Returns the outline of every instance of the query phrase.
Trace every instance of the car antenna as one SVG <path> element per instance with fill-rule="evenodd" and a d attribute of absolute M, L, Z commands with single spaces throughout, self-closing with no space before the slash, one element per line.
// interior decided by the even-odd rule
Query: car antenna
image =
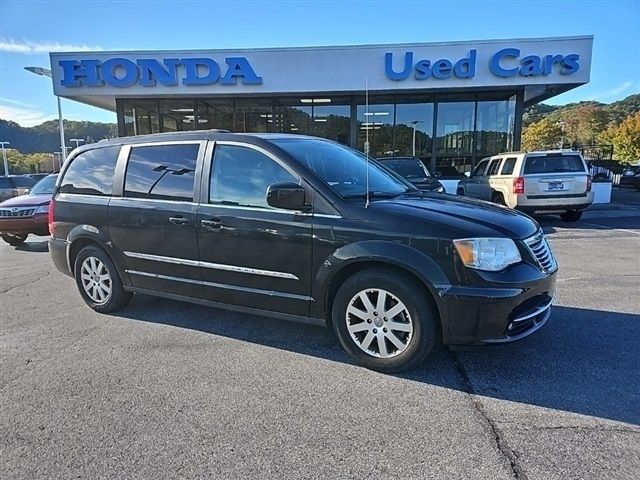
<path fill-rule="evenodd" d="M 370 204 L 369 181 L 369 126 L 372 124 L 369 121 L 369 101 L 368 82 L 368 78 L 369 77 L 365 76 L 365 120 L 364 124 L 365 132 L 365 140 L 364 147 L 366 158 L 366 195 L 365 208 L 368 208 Z"/>

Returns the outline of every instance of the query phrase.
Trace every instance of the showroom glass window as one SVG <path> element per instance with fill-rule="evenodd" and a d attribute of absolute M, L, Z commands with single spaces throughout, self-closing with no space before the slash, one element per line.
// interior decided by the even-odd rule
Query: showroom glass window
<path fill-rule="evenodd" d="M 195 127 L 197 130 L 220 129 L 234 131 L 234 103 L 233 99 L 212 99 L 200 100 L 197 100 L 197 123 Z"/>
<path fill-rule="evenodd" d="M 270 157 L 252 148 L 220 144 L 215 147 L 211 174 L 209 199 L 210 203 L 237 206 L 271 208 L 266 201 L 267 187 L 278 183 L 289 182 L 299 183 L 298 179 Z"/>
<path fill-rule="evenodd" d="M 199 148 L 199 144 L 168 144 L 162 145 L 132 147 L 127 166 L 125 178 L 124 197 L 130 197 L 186 201 L 193 201 L 194 176 Z"/>
<path fill-rule="evenodd" d="M 186 99 L 184 100 L 179 100 L 159 99 L 159 108 L 161 128 L 161 132 L 169 132 L 190 131 L 195 129 L 196 115 L 195 111 L 196 107 L 195 101 Z"/>
<path fill-rule="evenodd" d="M 476 133 L 475 146 L 476 157 L 482 157 L 513 150 L 515 115 L 515 106 L 516 102 L 515 95 L 510 95 L 500 99 L 490 99 L 500 96 L 497 94 L 486 94 L 479 97 L 477 108 Z"/>
<path fill-rule="evenodd" d="M 312 135 L 323 138 L 333 140 L 346 145 L 350 145 L 351 115 L 349 101 L 349 97 L 322 97 L 322 98 L 312 98 L 313 116 Z M 300 99 L 308 102 L 310 99 Z"/>
<path fill-rule="evenodd" d="M 122 101 L 125 135 L 129 136 L 156 133 L 161 132 L 158 112 L 158 102 L 156 99 L 144 100 L 140 100 Z"/>
<path fill-rule="evenodd" d="M 471 170 L 473 162 L 473 150 L 475 101 L 443 101 L 437 103 L 436 149 L 436 171 L 440 171 L 443 176 L 449 176 L 453 169 L 460 175 Z"/>
<path fill-rule="evenodd" d="M 357 109 L 357 149 L 365 153 L 368 153 L 370 157 L 375 158 L 394 156 L 395 152 L 393 139 L 395 118 L 395 106 L 392 98 L 378 97 L 376 98 L 371 98 L 368 107 L 364 103 L 364 99 L 360 99 Z M 367 152 L 365 146 L 366 139 L 368 133 L 369 151 Z"/>
<path fill-rule="evenodd" d="M 408 97 L 397 97 L 396 102 L 394 136 L 394 150 L 397 156 L 414 156 L 420 158 L 425 165 L 429 167 L 432 153 L 434 104 L 432 102 L 418 101 L 418 99 L 407 96 Z"/>
<path fill-rule="evenodd" d="M 67 169 L 61 182 L 60 191 L 62 193 L 89 194 L 94 195 L 111 195 L 112 191 L 114 171 L 120 149 L 119 145 L 116 147 L 109 147 L 92 149 L 81 153 L 73 159 Z"/>

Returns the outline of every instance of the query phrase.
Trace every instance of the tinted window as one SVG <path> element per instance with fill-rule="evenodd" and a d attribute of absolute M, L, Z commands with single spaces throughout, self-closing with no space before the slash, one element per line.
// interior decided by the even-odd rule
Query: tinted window
<path fill-rule="evenodd" d="M 218 145 L 215 149 L 212 171 L 210 194 L 210 202 L 215 203 L 233 205 L 271 208 L 266 204 L 266 195 L 268 187 L 276 183 L 289 182 L 299 183 L 298 179 L 269 157 L 253 149 L 245 147 L 228 145 Z"/>
<path fill-rule="evenodd" d="M 0 176 L 0 188 L 8 188 L 12 189 L 16 187 L 15 186 L 11 177 L 2 176 L 1 178 Z"/>
<path fill-rule="evenodd" d="M 516 162 L 516 158 L 511 157 L 506 159 L 502 167 L 501 174 L 504 175 L 509 175 L 513 173 Z"/>
<path fill-rule="evenodd" d="M 559 155 L 533 156 L 526 159 L 524 170 L 524 174 L 554 173 L 573 172 L 585 172 L 585 168 L 581 158 L 577 155 Z"/>
<path fill-rule="evenodd" d="M 414 180 L 418 179 L 423 180 L 430 176 L 428 172 L 420 160 L 406 159 L 404 160 L 387 160 L 383 162 L 383 165 L 393 170 L 397 173 L 410 180 Z"/>
<path fill-rule="evenodd" d="M 471 176 L 476 176 L 483 175 L 484 170 L 487 166 L 488 160 L 482 160 L 476 167 L 473 172 Z"/>
<path fill-rule="evenodd" d="M 124 195 L 128 197 L 191 201 L 193 200 L 193 190 L 195 173 L 199 144 L 175 144 L 165 145 L 133 147 L 130 154 L 125 177 L 125 186 Z"/>
<path fill-rule="evenodd" d="M 500 163 L 502 159 L 496 159 L 491 161 L 489 168 L 487 172 L 487 175 L 493 175 L 497 174 Z"/>
<path fill-rule="evenodd" d="M 60 188 L 60 192 L 65 193 L 87 194 L 98 195 L 110 195 L 112 191 L 114 171 L 120 147 L 113 147 L 99 148 L 83 152 L 74 158 L 65 173 Z"/>
<path fill-rule="evenodd" d="M 365 198 L 368 186 L 372 196 L 393 196 L 412 190 L 411 186 L 381 167 L 375 160 L 368 160 L 364 155 L 357 151 L 333 142 L 318 140 L 285 139 L 272 141 L 298 161 L 313 171 L 339 194 L 346 198 Z"/>
<path fill-rule="evenodd" d="M 30 190 L 29 195 L 49 195 L 53 194 L 53 190 L 57 179 L 57 175 L 53 175 L 45 177 L 41 180 Z"/>
<path fill-rule="evenodd" d="M 14 182 L 17 187 L 25 188 L 25 187 L 29 188 L 35 184 L 36 180 L 28 176 L 14 176 L 16 177 L 12 177 Z"/>

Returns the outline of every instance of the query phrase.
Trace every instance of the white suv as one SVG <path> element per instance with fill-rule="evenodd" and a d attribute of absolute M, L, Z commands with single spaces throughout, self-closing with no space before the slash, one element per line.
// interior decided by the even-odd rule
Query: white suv
<path fill-rule="evenodd" d="M 457 194 L 495 202 L 532 214 L 559 214 L 564 221 L 576 221 L 580 219 L 583 211 L 592 204 L 594 195 L 591 190 L 592 180 L 588 168 L 579 152 L 568 150 L 531 152 L 509 152 L 482 159 L 468 178 L 461 179 L 457 188 Z"/>

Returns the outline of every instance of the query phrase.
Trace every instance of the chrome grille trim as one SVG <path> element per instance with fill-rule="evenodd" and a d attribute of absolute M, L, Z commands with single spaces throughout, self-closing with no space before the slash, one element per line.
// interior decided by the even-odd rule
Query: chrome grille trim
<path fill-rule="evenodd" d="M 8 217 L 13 218 L 28 217 L 32 216 L 35 211 L 35 207 L 19 208 L 14 207 L 12 208 L 0 208 L 0 217 Z"/>
<path fill-rule="evenodd" d="M 557 263 L 543 232 L 541 230 L 532 236 L 523 241 L 531 254 L 536 260 L 540 268 L 547 273 L 551 273 L 557 270 Z"/>

